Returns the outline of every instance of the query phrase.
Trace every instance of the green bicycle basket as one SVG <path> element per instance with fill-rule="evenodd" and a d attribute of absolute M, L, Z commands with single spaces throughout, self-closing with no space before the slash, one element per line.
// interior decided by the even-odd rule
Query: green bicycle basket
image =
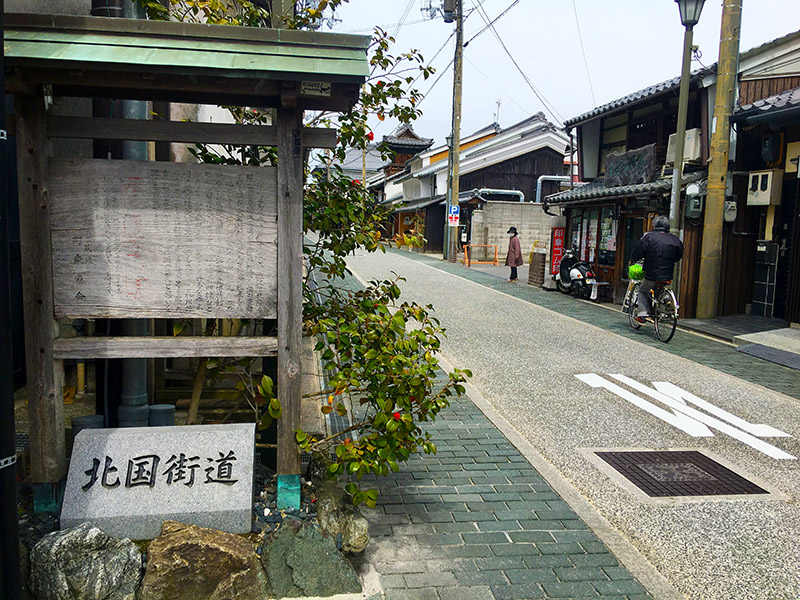
<path fill-rule="evenodd" d="M 630 279 L 638 281 L 644 278 L 643 268 L 641 264 L 635 263 L 629 266 L 628 274 Z"/>

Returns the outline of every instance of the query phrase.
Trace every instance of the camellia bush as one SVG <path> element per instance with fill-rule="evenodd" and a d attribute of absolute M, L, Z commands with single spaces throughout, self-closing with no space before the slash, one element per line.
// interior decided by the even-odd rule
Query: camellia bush
<path fill-rule="evenodd" d="M 345 176 L 340 165 L 349 149 L 366 150 L 375 137 L 368 124 L 371 118 L 409 124 L 421 114 L 416 107 L 421 95 L 410 86 L 418 75 L 426 79 L 432 72 L 416 50 L 396 55 L 389 53 L 393 39 L 377 27 L 369 51 L 371 75 L 362 88 L 358 104 L 348 114 L 307 114 L 306 124 L 336 128 L 338 145 L 329 155 L 319 158 L 317 168 L 308 168 L 304 197 L 304 257 L 310 273 L 304 284 L 304 333 L 313 336 L 327 376 L 327 386 L 319 395 L 322 412 L 348 416 L 349 427 L 322 439 L 297 429 L 295 435 L 298 446 L 325 463 L 328 477 L 351 476 L 345 488 L 356 504 L 375 505 L 378 490 L 362 488 L 359 483 L 366 474 L 387 475 L 416 452 L 436 453 L 436 446 L 425 426 L 449 405 L 451 397 L 463 395 L 468 369 L 456 369 L 442 377 L 437 356 L 444 330 L 432 314 L 434 308 L 401 301 L 401 276 L 370 282 L 366 288 L 355 286 L 347 268 L 347 256 L 357 250 L 385 251 L 389 244 L 419 245 L 423 241 L 419 232 L 388 241 L 381 238 L 381 225 L 391 217 L 391 209 L 380 204 L 362 182 Z M 173 0 L 171 13 L 157 0 L 139 0 L 150 17 L 244 26 L 269 26 L 270 14 L 257 3 L 240 0 Z M 221 164 L 273 164 L 280 159 L 273 148 L 252 149 L 243 155 L 240 148 L 218 148 L 200 145 L 192 151 L 200 161 Z M 241 385 L 263 429 L 282 414 L 269 377 Z M 321 0 L 316 9 L 303 9 L 290 18 L 281 17 L 289 28 L 309 28 L 322 19 L 325 8 L 335 8 L 348 0 Z M 266 123 L 269 115 L 262 111 L 230 108 L 238 123 Z M 379 143 L 377 149 L 387 161 L 391 158 L 388 149 Z M 224 362 L 215 360 L 212 370 L 223 368 Z"/>

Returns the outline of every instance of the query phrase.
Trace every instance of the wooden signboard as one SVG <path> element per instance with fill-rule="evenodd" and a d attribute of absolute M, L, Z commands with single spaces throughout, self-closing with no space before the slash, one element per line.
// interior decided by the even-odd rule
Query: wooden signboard
<path fill-rule="evenodd" d="M 49 161 L 48 178 L 51 203 L 51 234 L 55 314 L 62 318 L 275 318 L 277 301 L 277 176 L 275 167 L 266 167 L 80 159 Z"/>

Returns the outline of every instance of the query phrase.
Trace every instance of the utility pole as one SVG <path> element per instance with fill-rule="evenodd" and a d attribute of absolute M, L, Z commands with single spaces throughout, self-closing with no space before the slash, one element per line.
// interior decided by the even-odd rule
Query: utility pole
<path fill-rule="evenodd" d="M 452 125 L 449 148 L 448 161 L 448 185 L 446 205 L 446 219 L 444 227 L 444 258 L 450 262 L 456 262 L 457 256 L 457 244 L 458 226 L 450 227 L 448 222 L 451 206 L 458 206 L 459 182 L 460 137 L 462 86 L 463 62 L 463 19 L 462 0 L 451 0 L 445 3 L 445 22 L 448 22 L 449 9 L 452 5 L 456 26 L 456 43 L 454 65 L 453 100 L 452 113 Z"/>
<path fill-rule="evenodd" d="M 734 107 L 738 68 L 742 0 L 724 0 L 722 17 L 715 106 L 712 122 L 712 137 L 700 265 L 697 305 L 697 318 L 714 318 L 717 313 L 717 301 L 720 279 L 722 240 L 723 212 L 726 190 L 730 141 L 730 118 Z"/>

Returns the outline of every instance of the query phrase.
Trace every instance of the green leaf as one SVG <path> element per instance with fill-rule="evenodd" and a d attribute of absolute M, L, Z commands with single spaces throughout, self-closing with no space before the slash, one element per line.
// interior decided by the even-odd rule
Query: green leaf
<path fill-rule="evenodd" d="M 273 424 L 273 419 L 269 414 L 264 414 L 259 421 L 257 427 L 258 430 L 262 431 L 269 428 Z"/>
<path fill-rule="evenodd" d="M 306 433 L 304 431 L 300 430 L 296 430 L 295 434 L 296 440 L 299 444 L 305 441 L 308 437 Z"/>

